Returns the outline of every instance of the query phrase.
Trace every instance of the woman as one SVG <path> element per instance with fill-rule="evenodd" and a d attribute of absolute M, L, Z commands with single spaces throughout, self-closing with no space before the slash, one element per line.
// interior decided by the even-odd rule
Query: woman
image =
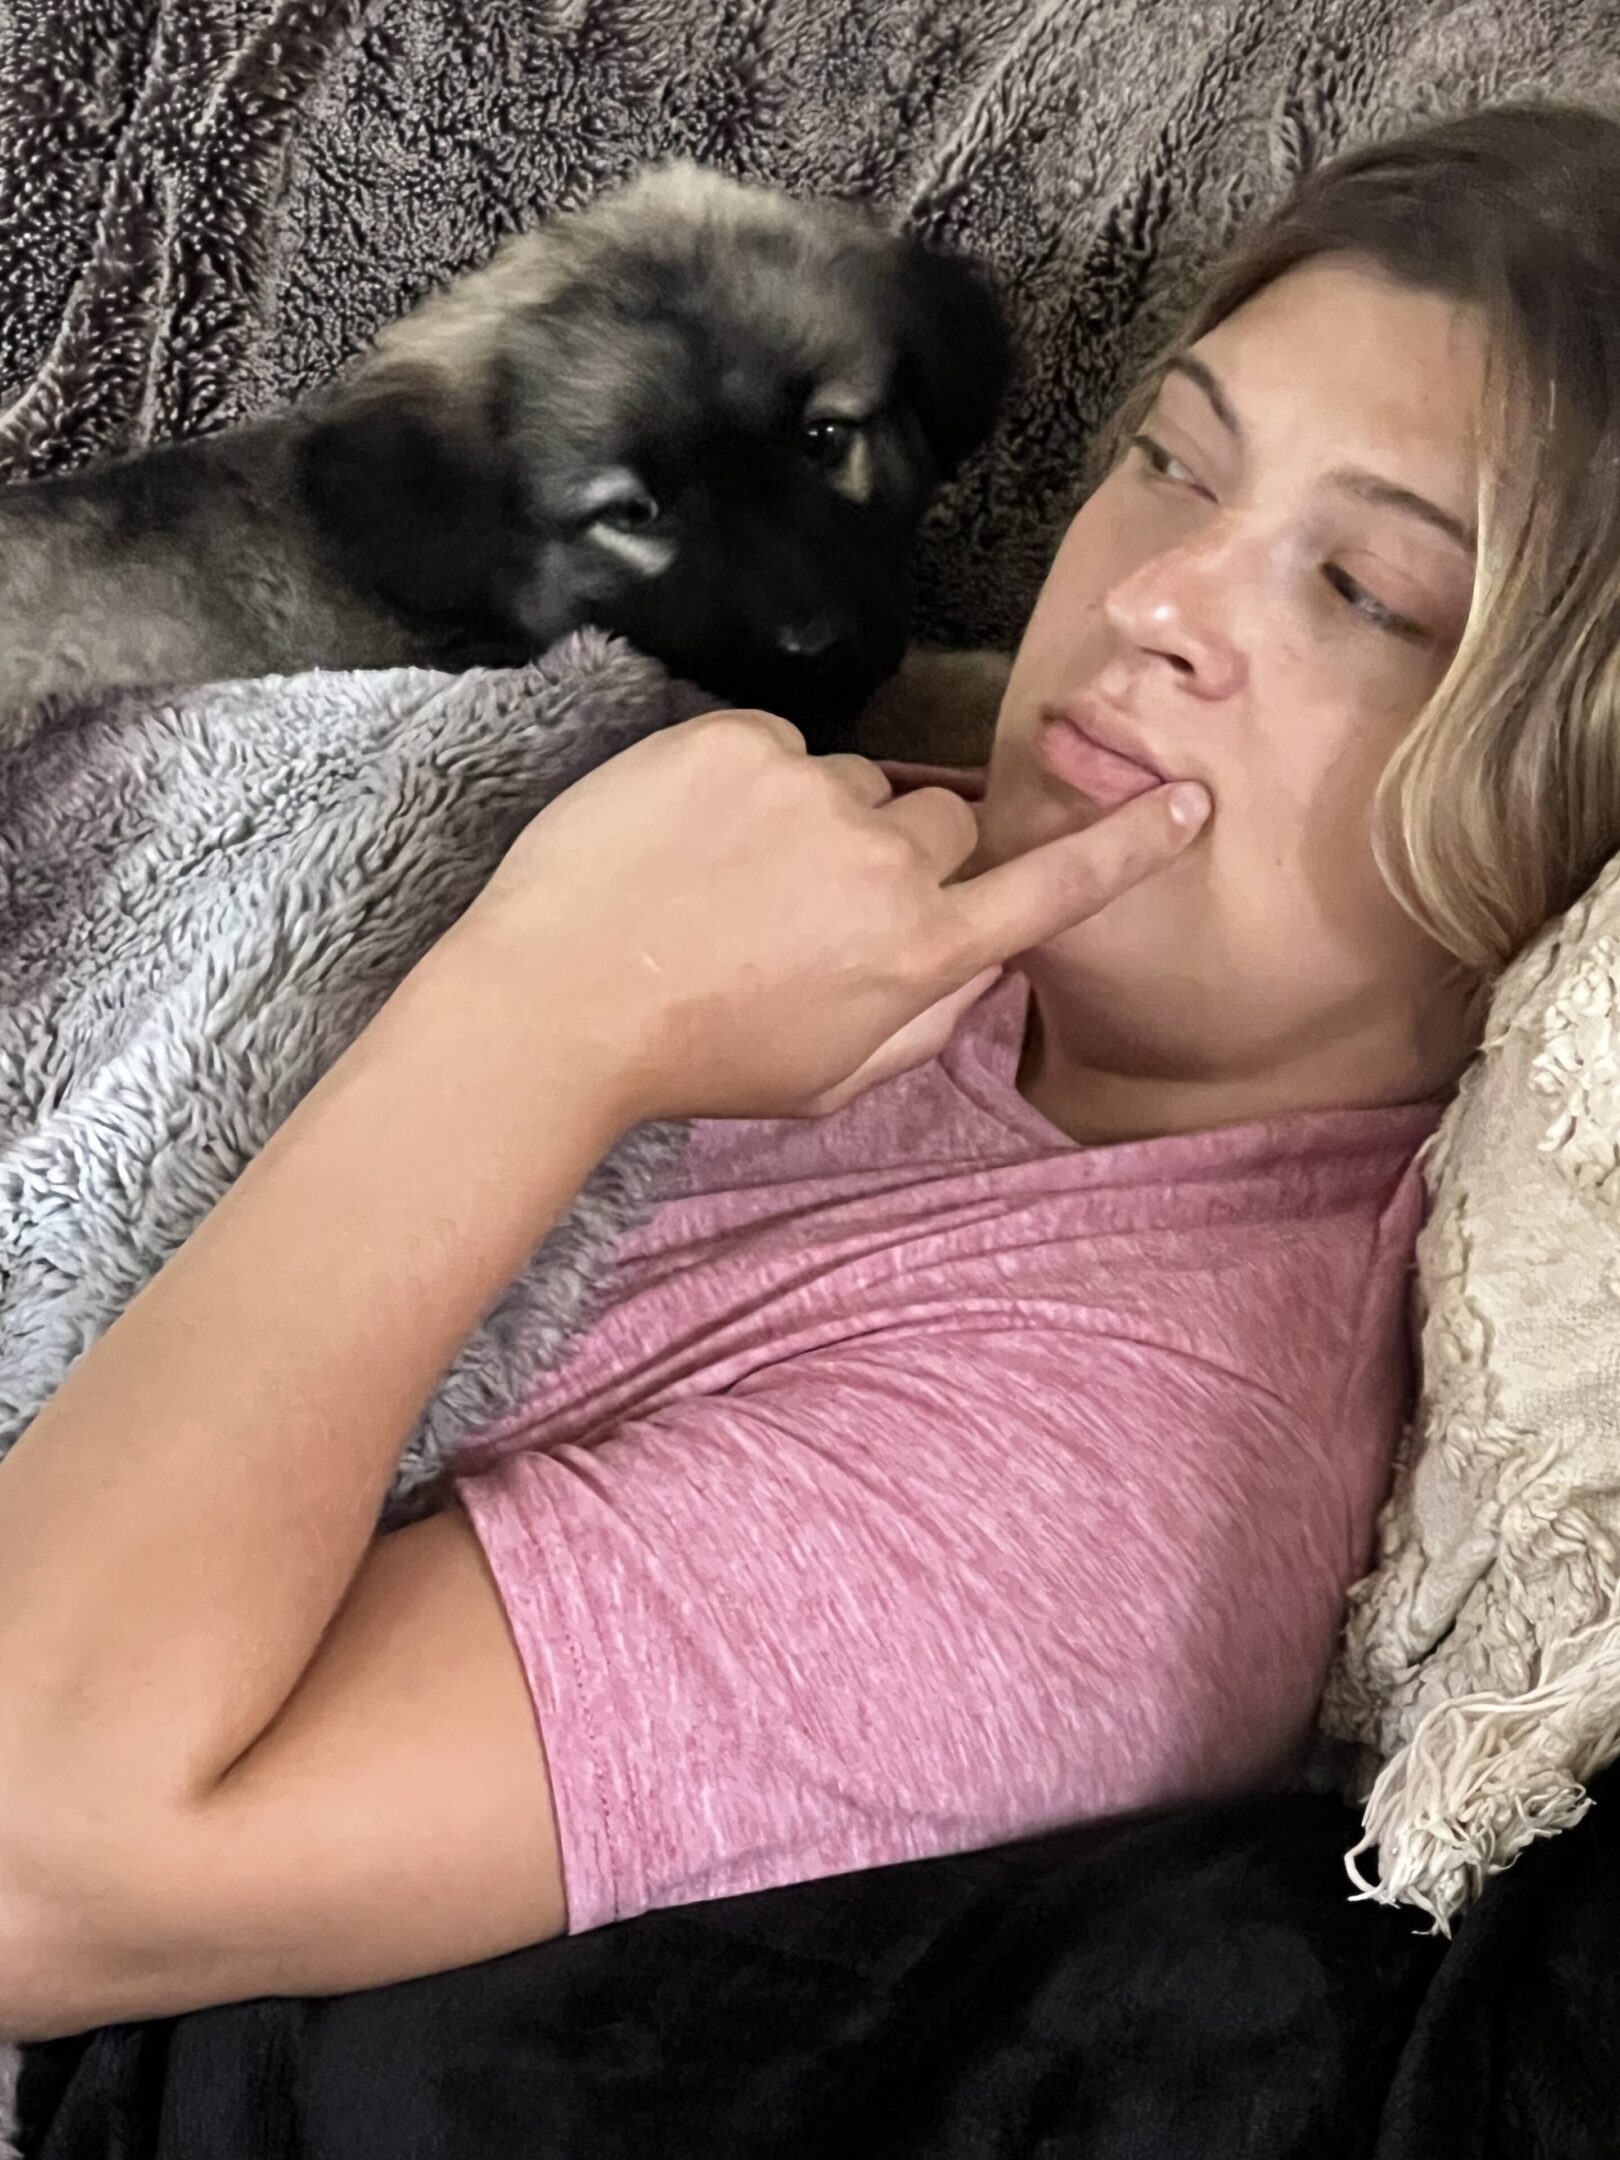
<path fill-rule="evenodd" d="M 259 1993 L 343 1990 L 467 1961 L 659 1903 L 994 1839 L 1078 1814 L 1283 1775 L 1308 1729 L 1347 1582 L 1363 1561 L 1399 1407 L 1400 1305 L 1419 1203 L 1412 1156 L 1473 1040 L 1480 985 L 1620 844 L 1614 717 L 1620 128 L 1581 111 L 1498 111 L 1327 168 L 1240 254 L 1129 407 L 1106 473 L 1065 537 L 1012 672 L 981 811 L 848 758 L 817 762 L 770 716 L 720 715 L 639 745 L 542 814 L 492 882 L 0 1467 L 0 2006 L 16 2031 L 39 2034 Z M 451 1352 L 618 1133 L 654 1114 L 702 1123 L 681 1188 L 625 1250 L 597 1321 L 511 1425 L 483 1439 L 446 1510 L 381 1542 L 371 1532 L 396 1451 Z"/>

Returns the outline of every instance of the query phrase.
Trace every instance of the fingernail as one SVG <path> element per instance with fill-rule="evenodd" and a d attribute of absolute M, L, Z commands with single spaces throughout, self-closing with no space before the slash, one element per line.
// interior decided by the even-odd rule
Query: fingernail
<path fill-rule="evenodd" d="M 1212 808 L 1212 801 L 1208 790 L 1200 783 L 1188 781 L 1175 783 L 1169 790 L 1167 805 L 1172 822 L 1188 830 L 1195 830 L 1207 820 Z"/>

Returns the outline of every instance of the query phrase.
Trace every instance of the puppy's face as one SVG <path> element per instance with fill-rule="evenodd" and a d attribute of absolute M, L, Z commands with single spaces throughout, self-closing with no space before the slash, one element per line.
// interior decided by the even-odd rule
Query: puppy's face
<path fill-rule="evenodd" d="M 788 714 L 823 748 L 845 741 L 862 703 L 901 659 L 911 599 L 907 563 L 918 520 L 936 486 L 989 431 L 1005 376 L 1005 338 L 994 297 L 970 267 L 891 238 L 852 209 L 798 204 L 693 168 L 673 166 L 527 237 L 390 331 L 309 438 L 305 474 L 318 517 L 354 575 L 409 612 L 495 650 L 536 651 L 583 623 L 610 629 L 717 694 Z"/>

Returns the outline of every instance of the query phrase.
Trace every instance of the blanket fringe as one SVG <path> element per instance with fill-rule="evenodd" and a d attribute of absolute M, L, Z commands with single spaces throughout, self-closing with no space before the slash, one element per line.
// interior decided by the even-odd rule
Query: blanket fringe
<path fill-rule="evenodd" d="M 1364 1835 L 1345 1860 L 1359 1899 L 1412 1906 L 1430 1915 L 1434 1932 L 1449 1935 L 1453 1921 L 1490 1877 L 1511 1865 L 1532 1842 L 1576 1825 L 1592 1806 L 1586 1782 L 1620 1751 L 1620 1627 L 1607 1617 L 1570 1640 L 1541 1684 L 1516 1697 L 1479 1693 L 1436 1705 L 1379 1774 L 1364 1806 Z M 1376 1849 L 1378 1873 L 1370 1879 L 1358 1862 Z"/>

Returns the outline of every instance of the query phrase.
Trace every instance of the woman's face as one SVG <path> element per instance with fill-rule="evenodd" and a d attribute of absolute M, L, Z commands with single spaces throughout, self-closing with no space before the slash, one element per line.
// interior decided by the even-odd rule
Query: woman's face
<path fill-rule="evenodd" d="M 1201 779 L 1215 801 L 1211 824 L 1178 863 L 1027 959 L 1044 1022 L 1114 1071 L 1153 1070 L 1199 1081 L 1321 1065 L 1345 1102 L 1434 1087 L 1435 1029 L 1458 1027 L 1448 964 L 1389 896 L 1371 854 L 1371 810 L 1388 757 L 1443 675 L 1465 625 L 1471 591 L 1484 343 L 1475 317 L 1456 303 L 1397 285 L 1358 257 L 1311 262 L 1272 284 L 1173 362 L 1138 436 L 1068 529 L 1021 644 L 1002 710 L 983 815 L 986 855 L 998 861 L 1088 822 L 1160 777 Z"/>

